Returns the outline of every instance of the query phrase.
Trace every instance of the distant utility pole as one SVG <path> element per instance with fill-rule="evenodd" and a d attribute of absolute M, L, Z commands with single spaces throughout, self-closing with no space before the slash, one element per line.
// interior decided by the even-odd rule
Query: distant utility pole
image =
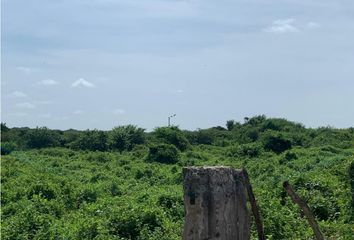
<path fill-rule="evenodd" d="M 168 127 L 172 126 L 171 125 L 171 118 L 176 116 L 176 114 L 174 114 L 168 117 Z"/>

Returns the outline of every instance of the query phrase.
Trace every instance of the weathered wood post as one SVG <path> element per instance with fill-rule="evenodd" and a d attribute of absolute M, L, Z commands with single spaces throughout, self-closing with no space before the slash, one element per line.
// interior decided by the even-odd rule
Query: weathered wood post
<path fill-rule="evenodd" d="M 247 207 L 247 197 L 246 188 L 242 172 L 229 167 L 224 167 L 188 167 L 183 169 L 184 185 L 185 222 L 183 236 L 183 240 L 248 240 L 250 237 L 250 216 Z"/>
<path fill-rule="evenodd" d="M 291 186 L 288 181 L 283 182 L 283 186 L 286 191 L 293 201 L 294 203 L 298 204 L 301 209 L 303 210 L 303 212 L 308 220 L 309 223 L 314 233 L 317 240 L 324 240 L 324 237 L 320 229 L 314 216 L 306 202 L 298 196 Z"/>

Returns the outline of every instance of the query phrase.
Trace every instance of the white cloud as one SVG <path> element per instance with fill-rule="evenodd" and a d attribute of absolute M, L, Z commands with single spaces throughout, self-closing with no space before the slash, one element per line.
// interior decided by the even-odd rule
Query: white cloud
<path fill-rule="evenodd" d="M 320 24 L 316 22 L 308 22 L 306 25 L 307 28 L 311 28 L 311 29 L 315 28 L 319 28 L 320 26 Z"/>
<path fill-rule="evenodd" d="M 39 117 L 42 118 L 50 118 L 53 116 L 51 114 L 47 113 L 45 114 L 40 114 Z"/>
<path fill-rule="evenodd" d="M 52 103 L 52 101 L 46 100 L 43 100 L 39 101 L 34 101 L 34 104 L 45 105 L 53 104 Z"/>
<path fill-rule="evenodd" d="M 28 109 L 34 109 L 36 106 L 33 104 L 29 102 L 24 102 L 22 103 L 18 103 L 17 102 L 16 107 Z"/>
<path fill-rule="evenodd" d="M 44 85 L 48 86 L 53 85 L 57 85 L 58 83 L 58 82 L 52 79 L 45 79 L 38 82 L 39 85 Z"/>
<path fill-rule="evenodd" d="M 31 68 L 22 66 L 18 66 L 16 69 L 20 71 L 25 73 L 29 73 L 33 72 L 33 69 Z"/>
<path fill-rule="evenodd" d="M 114 109 L 113 112 L 113 114 L 118 115 L 122 115 L 126 113 L 127 112 L 123 109 Z"/>
<path fill-rule="evenodd" d="M 182 93 L 185 92 L 181 89 L 178 89 L 177 92 L 178 93 Z"/>
<path fill-rule="evenodd" d="M 14 112 L 16 113 L 11 113 L 8 115 L 20 117 L 28 116 L 28 114 L 27 113 L 19 112 Z"/>
<path fill-rule="evenodd" d="M 75 113 L 73 114 L 80 115 L 84 113 L 84 111 L 82 110 L 77 110 L 73 112 Z"/>
<path fill-rule="evenodd" d="M 79 79 L 72 83 L 72 87 L 82 87 L 93 88 L 96 86 L 93 83 L 89 82 L 86 80 L 82 78 Z"/>
<path fill-rule="evenodd" d="M 27 97 L 28 96 L 24 93 L 20 91 L 15 91 L 13 92 L 12 92 L 11 96 L 13 96 L 19 98 Z"/>
<path fill-rule="evenodd" d="M 293 33 L 301 31 L 294 25 L 294 24 L 296 20 L 292 18 L 288 18 L 290 19 L 280 19 L 273 21 L 272 25 L 267 27 L 263 29 L 263 31 L 271 33 L 286 33 L 291 32 Z"/>

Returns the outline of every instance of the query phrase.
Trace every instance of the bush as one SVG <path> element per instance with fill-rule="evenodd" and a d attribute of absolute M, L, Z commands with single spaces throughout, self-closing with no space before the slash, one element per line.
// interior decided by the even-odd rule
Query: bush
<path fill-rule="evenodd" d="M 143 159 L 147 155 L 149 150 L 147 146 L 145 145 L 136 145 L 132 150 L 132 156 L 137 159 Z"/>
<path fill-rule="evenodd" d="M 183 204 L 183 200 L 180 196 L 176 195 L 168 194 L 163 194 L 158 197 L 158 201 L 157 202 L 158 206 L 161 206 L 167 212 L 175 219 L 178 220 L 183 219 L 184 213 Z"/>
<path fill-rule="evenodd" d="M 157 162 L 171 164 L 177 163 L 179 159 L 179 152 L 177 148 L 173 145 L 169 144 L 155 144 L 157 145 L 153 145 L 149 146 L 149 153 L 147 157 L 147 160 L 151 162 Z"/>
<path fill-rule="evenodd" d="M 31 199 L 35 196 L 33 195 L 37 195 L 45 199 L 50 200 L 56 198 L 56 195 L 55 190 L 52 185 L 51 187 L 49 184 L 43 183 L 38 183 L 32 186 L 31 186 L 27 195 L 28 198 Z"/>
<path fill-rule="evenodd" d="M 244 144 L 240 146 L 239 153 L 242 156 L 254 157 L 258 157 L 261 153 L 262 152 L 262 148 L 259 144 L 255 143 L 250 143 L 248 144 Z"/>
<path fill-rule="evenodd" d="M 45 127 L 39 128 L 37 127 L 36 129 L 32 129 L 27 131 L 24 136 L 25 144 L 27 148 L 37 148 L 52 147 L 56 147 L 60 146 L 60 136 L 57 132 L 50 130 Z"/>
<path fill-rule="evenodd" d="M 299 159 L 298 158 L 298 157 L 296 153 L 291 151 L 287 151 L 282 159 L 279 160 L 279 164 L 284 164 L 293 160 Z"/>
<path fill-rule="evenodd" d="M 185 135 L 187 139 L 191 144 L 196 145 L 201 144 L 210 145 L 214 142 L 215 138 L 213 132 L 207 129 L 202 129 L 204 130 L 199 129 L 198 131 L 185 131 Z"/>
<path fill-rule="evenodd" d="M 132 150 L 135 145 L 139 144 L 143 144 L 145 140 L 144 132 L 145 130 L 141 128 L 139 128 L 133 125 L 127 125 L 125 126 L 121 126 L 113 128 L 111 132 L 109 134 L 109 143 L 110 149 L 116 149 L 120 151 L 121 152 L 125 150 Z"/>
<path fill-rule="evenodd" d="M 109 154 L 110 153 L 98 152 L 90 152 L 85 156 L 85 160 L 93 162 L 100 162 L 102 163 L 107 162 L 111 160 L 111 158 Z"/>
<path fill-rule="evenodd" d="M 79 190 L 78 195 L 77 193 L 76 203 L 76 207 L 78 208 L 83 204 L 96 202 L 97 198 L 98 198 L 98 194 L 96 190 L 90 186 Z"/>
<path fill-rule="evenodd" d="M 351 219 L 353 219 L 354 221 L 354 161 L 352 161 L 351 164 L 350 164 L 348 169 L 349 181 L 351 188 L 351 194 L 352 192 L 351 196 L 352 200 L 351 198 L 351 210 L 352 214 L 351 215 Z"/>
<path fill-rule="evenodd" d="M 231 157 L 257 157 L 261 154 L 262 150 L 262 146 L 257 143 L 250 143 L 246 144 L 238 145 L 230 147 L 229 147 L 227 151 L 227 155 Z"/>
<path fill-rule="evenodd" d="M 134 208 L 126 209 L 123 213 L 122 210 L 115 211 L 110 214 L 109 224 L 110 234 L 126 239 L 130 239 L 134 240 L 141 239 L 144 231 L 144 229 L 153 232 L 159 229 L 163 226 L 163 216 L 158 209 L 148 209 L 143 207 L 139 208 Z"/>
<path fill-rule="evenodd" d="M 189 146 L 190 144 L 189 142 L 182 131 L 176 127 L 161 127 L 155 129 L 154 133 L 153 133 L 156 139 L 163 142 L 168 144 L 172 144 L 180 150 L 182 151 L 186 150 Z"/>
<path fill-rule="evenodd" d="M 75 149 L 82 150 L 99 151 L 103 151 L 107 150 L 107 135 L 104 131 L 94 130 L 87 130 L 82 133 L 81 133 L 79 137 L 76 141 L 71 144 L 71 147 Z"/>
<path fill-rule="evenodd" d="M 286 138 L 281 134 L 280 133 L 268 132 L 264 137 L 263 139 L 264 149 L 272 151 L 278 154 L 283 152 L 291 148 L 292 146 L 292 144 L 290 140 Z"/>
<path fill-rule="evenodd" d="M 236 123 L 234 120 L 228 120 L 226 123 L 226 127 L 228 131 L 230 131 L 235 127 Z"/>
<path fill-rule="evenodd" d="M 7 155 L 14 151 L 15 149 L 16 151 L 17 145 L 15 143 L 11 142 L 2 142 L 1 145 L 1 155 Z"/>

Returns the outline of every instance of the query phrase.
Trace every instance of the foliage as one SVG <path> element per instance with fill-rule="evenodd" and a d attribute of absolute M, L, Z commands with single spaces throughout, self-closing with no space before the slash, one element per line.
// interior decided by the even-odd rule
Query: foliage
<path fill-rule="evenodd" d="M 233 120 L 229 120 L 226 122 L 226 126 L 227 130 L 231 131 L 234 127 L 235 121 Z"/>
<path fill-rule="evenodd" d="M 263 137 L 263 141 L 264 147 L 266 150 L 270 150 L 278 154 L 283 152 L 286 150 L 290 149 L 292 146 L 292 144 L 290 140 L 285 137 L 284 136 L 283 134 L 279 133 L 275 133 L 271 131 L 268 131 Z"/>
<path fill-rule="evenodd" d="M 160 128 L 156 128 L 153 134 L 158 141 L 161 142 L 161 141 L 168 144 L 172 144 L 180 150 L 182 151 L 186 150 L 189 146 L 190 144 L 182 131 L 177 127 L 158 127 Z"/>
<path fill-rule="evenodd" d="M 143 134 L 145 144 L 136 143 L 120 152 L 111 146 L 111 131 L 81 131 L 71 130 L 63 131 L 44 129 L 12 128 L 2 125 L 2 145 L 13 144 L 16 149 L 1 157 L 1 239 L 104 239 L 175 240 L 180 239 L 184 216 L 182 180 L 182 167 L 191 165 L 196 166 L 223 165 L 247 169 L 263 218 L 267 239 L 313 239 L 313 233 L 297 205 L 292 202 L 282 188 L 282 182 L 288 180 L 313 211 L 327 239 L 352 239 L 354 218 L 354 131 L 350 129 L 339 129 L 329 128 L 307 129 L 300 124 L 281 119 L 267 118 L 263 115 L 248 119 L 242 124 L 235 124 L 233 128 L 228 130 L 218 127 L 193 131 L 182 131 L 176 128 L 159 130 L 159 135 L 155 132 Z M 187 142 L 183 138 L 188 139 L 187 148 L 181 153 L 176 145 Z M 28 136 L 33 136 L 39 144 L 28 145 Z M 256 228 L 252 227 L 252 239 L 257 239 Z"/>
<path fill-rule="evenodd" d="M 177 148 L 173 145 L 169 144 L 155 144 L 149 146 L 149 153 L 147 157 L 147 160 L 151 162 L 156 162 L 173 164 L 178 162 L 179 156 L 179 152 Z"/>
<path fill-rule="evenodd" d="M 249 144 L 245 144 L 233 146 L 228 148 L 227 153 L 229 156 L 236 157 L 248 157 L 252 158 L 257 157 L 260 155 L 263 150 L 262 146 L 258 143 L 247 143 Z"/>
<path fill-rule="evenodd" d="M 9 154 L 15 150 L 16 150 L 17 146 L 14 142 L 1 142 L 1 155 L 5 155 Z"/>
<path fill-rule="evenodd" d="M 52 131 L 45 127 L 39 128 L 37 127 L 36 129 L 30 130 L 24 135 L 24 139 L 26 147 L 29 148 L 38 148 L 49 147 L 60 146 L 60 135 L 58 134 L 54 131 Z"/>
<path fill-rule="evenodd" d="M 132 150 L 135 145 L 139 144 L 143 144 L 145 139 L 144 133 L 144 129 L 136 127 L 137 126 L 131 125 L 127 125 L 125 126 L 121 126 L 113 128 L 109 135 L 109 143 L 110 149 L 116 149 L 122 152 L 122 151 L 127 150 Z"/>
<path fill-rule="evenodd" d="M 77 140 L 76 140 L 70 145 L 74 149 L 81 150 L 100 151 L 104 151 L 108 149 L 107 139 L 108 141 L 107 135 L 108 134 L 103 131 L 95 130 L 87 130 L 80 134 L 80 135 Z"/>

